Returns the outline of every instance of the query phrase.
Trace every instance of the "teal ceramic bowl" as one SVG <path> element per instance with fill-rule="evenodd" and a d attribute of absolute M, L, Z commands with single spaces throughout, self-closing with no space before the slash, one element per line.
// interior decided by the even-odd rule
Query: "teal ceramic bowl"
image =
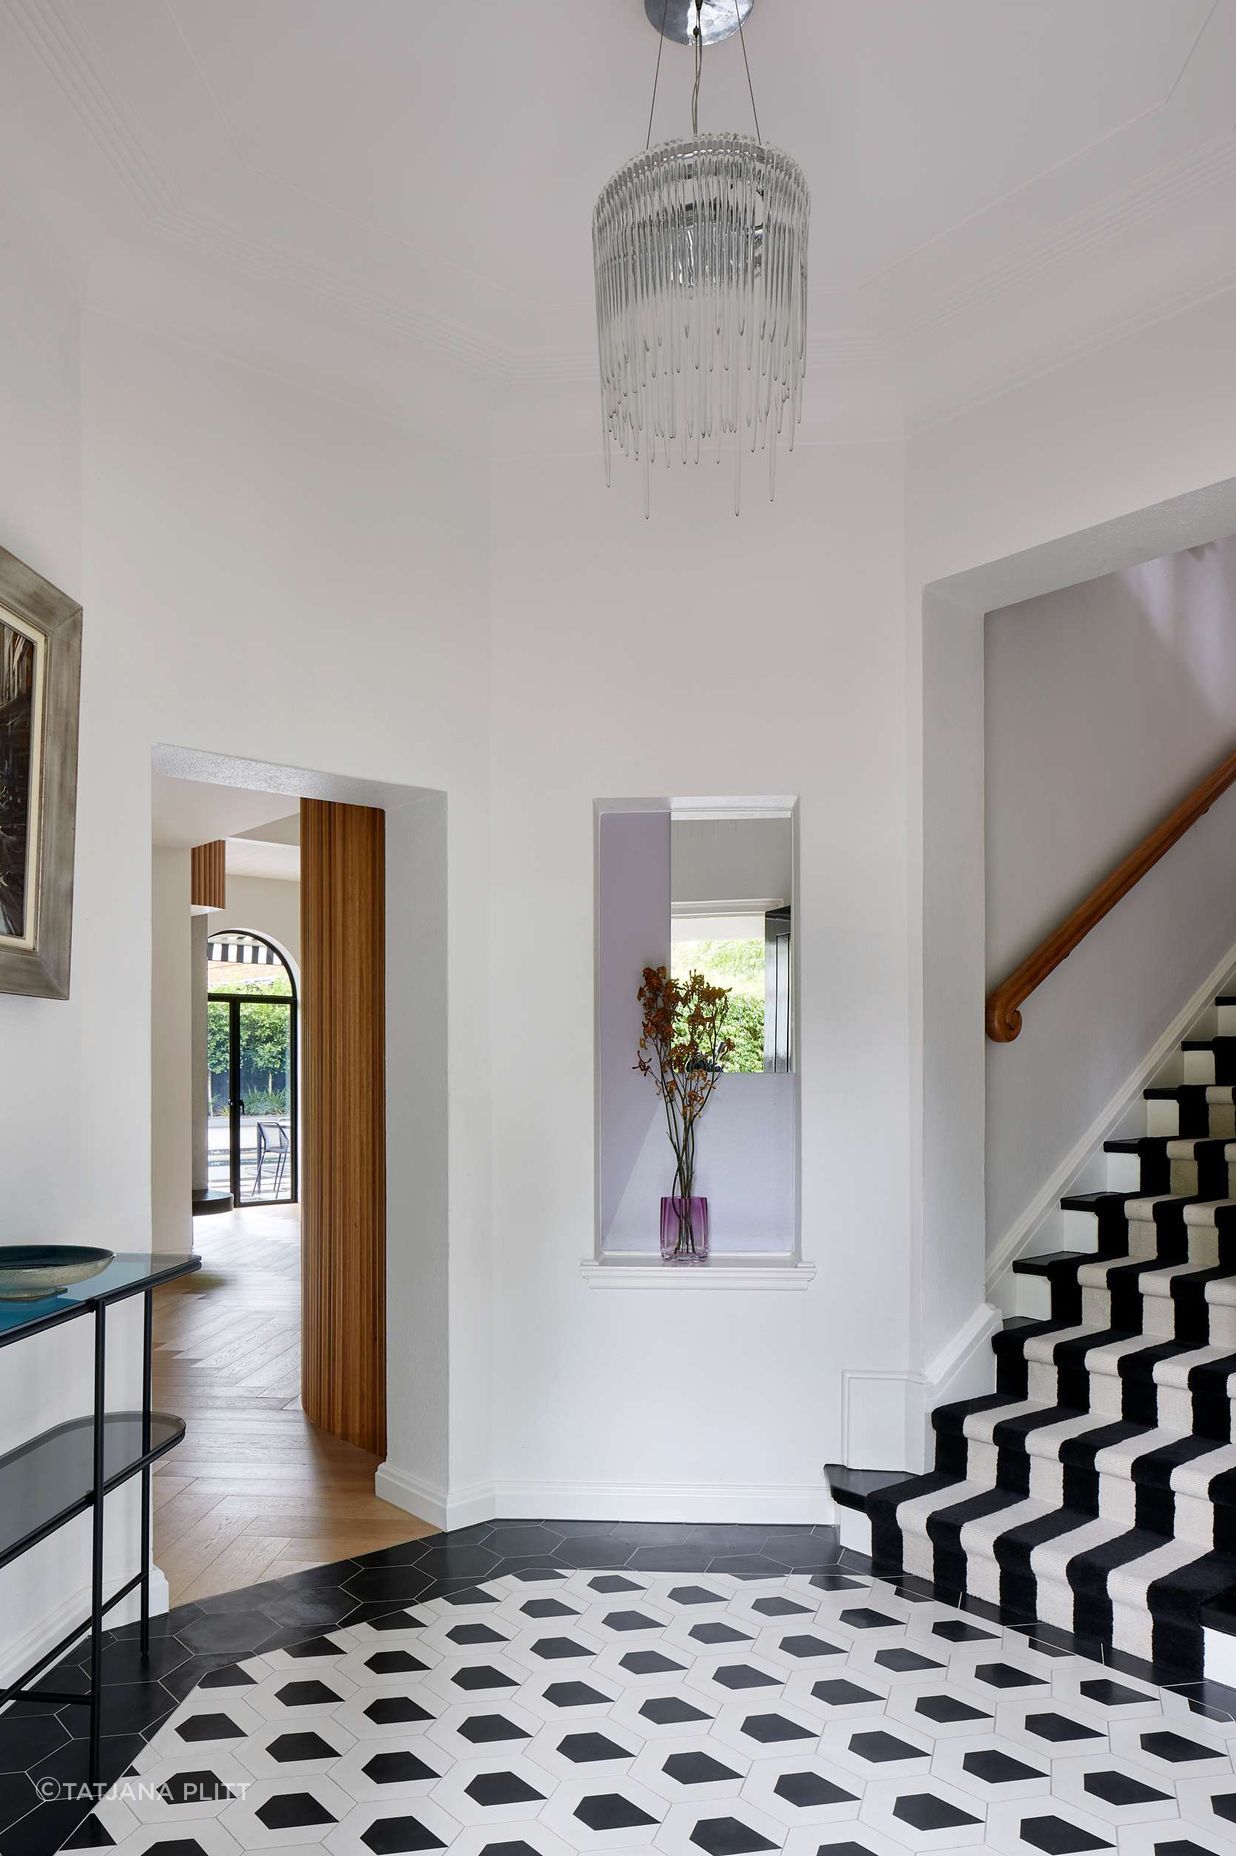
<path fill-rule="evenodd" d="M 99 1274 L 113 1259 L 115 1253 L 101 1248 L 55 1244 L 47 1245 L 0 1246 L 0 1301 L 28 1301 L 42 1299 Z"/>

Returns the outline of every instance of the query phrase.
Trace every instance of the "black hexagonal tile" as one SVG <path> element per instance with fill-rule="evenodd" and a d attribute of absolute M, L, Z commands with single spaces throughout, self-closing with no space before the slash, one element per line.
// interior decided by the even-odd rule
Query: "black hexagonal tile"
<path fill-rule="evenodd" d="M 158 1795 L 164 1803 L 178 1807 L 187 1807 L 229 1799 L 241 1795 L 240 1785 L 229 1783 L 208 1769 L 177 1771 L 157 1787 Z"/>
<path fill-rule="evenodd" d="M 692 1639 L 706 1645 L 752 1641 L 750 1634 L 742 1631 L 733 1626 L 720 1621 L 704 1621 L 693 1626 L 689 1633 Z"/>
<path fill-rule="evenodd" d="M 567 1734 L 558 1744 L 558 1752 L 573 1763 L 587 1763 L 631 1758 L 630 1752 L 598 1731 Z"/>
<path fill-rule="evenodd" d="M 952 1695 L 946 1694 L 928 1694 L 920 1697 L 915 1704 L 915 1712 L 920 1714 L 926 1719 L 941 1725 L 969 1721 L 992 1720 L 990 1715 Z"/>
<path fill-rule="evenodd" d="M 374 1652 L 365 1659 L 367 1668 L 377 1675 L 384 1675 L 404 1673 L 423 1673 L 428 1668 L 424 1661 L 405 1649 L 396 1649 Z"/>
<path fill-rule="evenodd" d="M 1044 1852 L 1046 1856 L 1080 1856 L 1084 1853 L 1114 1847 L 1113 1843 L 1094 1835 L 1080 1826 L 1056 1814 L 1048 1812 L 1024 1817 L 1020 1824 L 1020 1835 L 1024 1842 Z"/>
<path fill-rule="evenodd" d="M 562 1681 L 549 1684 L 544 1690 L 545 1699 L 553 1706 L 560 1709 L 583 1707 L 609 1707 L 614 1698 L 590 1685 L 580 1681 Z"/>
<path fill-rule="evenodd" d="M 315 1730 L 280 1733 L 268 1743 L 266 1750 L 270 1758 L 277 1763 L 303 1762 L 339 1758 L 339 1750 Z"/>
<path fill-rule="evenodd" d="M 796 1808 L 804 1809 L 853 1801 L 856 1795 L 846 1791 L 810 1769 L 781 1774 L 774 1786 L 775 1792 Z"/>
<path fill-rule="evenodd" d="M 589 1829 L 598 1834 L 621 1829 L 631 1829 L 649 1826 L 659 1821 L 619 1792 L 588 1794 L 577 1803 L 574 1816 Z"/>
<path fill-rule="evenodd" d="M 513 1677 L 509 1676 L 490 1665 L 466 1665 L 451 1676 L 453 1685 L 466 1692 L 482 1690 L 514 1687 L 518 1685 Z"/>
<path fill-rule="evenodd" d="M 927 1759 L 929 1755 L 917 1747 L 900 1739 L 894 1734 L 882 1729 L 861 1730 L 852 1735 L 849 1742 L 850 1750 L 858 1757 L 874 1765 Z"/>
<path fill-rule="evenodd" d="M 277 1831 L 318 1826 L 337 1822 L 335 1818 L 320 1800 L 307 1791 L 273 1795 L 256 1808 L 255 1815 L 269 1831 Z"/>
<path fill-rule="evenodd" d="M 693 1750 L 673 1753 L 663 1763 L 663 1771 L 677 1783 L 685 1786 L 739 1779 L 742 1775 L 705 1751 Z"/>
<path fill-rule="evenodd" d="M 1222 1760 L 1225 1756 L 1219 1750 L 1192 1740 L 1181 1734 L 1170 1730 L 1145 1732 L 1141 1737 L 1141 1744 L 1144 1750 L 1156 1757 L 1170 1763 L 1184 1763 L 1210 1759 Z"/>
<path fill-rule="evenodd" d="M 940 1670 L 943 1666 L 940 1662 L 906 1646 L 896 1645 L 878 1651 L 874 1659 L 876 1665 L 895 1673 L 923 1673 L 933 1670 Z"/>
<path fill-rule="evenodd" d="M 380 1785 L 435 1781 L 441 1776 L 440 1772 L 406 1749 L 375 1753 L 363 1766 L 362 1770 L 374 1783 Z"/>
<path fill-rule="evenodd" d="M 816 1738 L 818 1733 L 775 1712 L 749 1715 L 743 1721 L 742 1733 L 761 1744 L 769 1744 Z"/>
<path fill-rule="evenodd" d="M 658 1725 L 686 1724 L 707 1721 L 714 1718 L 699 1707 L 679 1696 L 650 1697 L 641 1706 L 639 1712 L 648 1720 Z"/>
<path fill-rule="evenodd" d="M 377 1856 L 408 1856 L 408 1853 L 445 1848 L 444 1843 L 412 1814 L 387 1815 L 376 1819 L 361 1833 L 360 1840 Z"/>
<path fill-rule="evenodd" d="M 974 1827 L 983 1821 L 929 1790 L 898 1796 L 892 1811 L 897 1818 L 923 1833 Z"/>
<path fill-rule="evenodd" d="M 469 1717 L 459 1726 L 458 1731 L 463 1738 L 476 1745 L 486 1745 L 530 1738 L 528 1732 L 500 1713 L 486 1713 Z"/>
<path fill-rule="evenodd" d="M 704 1851 L 707 1856 L 759 1856 L 760 1852 L 772 1851 L 778 1846 L 738 1818 L 731 1816 L 715 1816 L 699 1820 L 691 1832 L 690 1841 Z"/>
<path fill-rule="evenodd" d="M 175 1731 L 182 1740 L 191 1744 L 211 1741 L 234 1740 L 246 1737 L 243 1730 L 229 1717 L 221 1712 L 206 1712 L 189 1716 L 175 1727 Z"/>
<path fill-rule="evenodd" d="M 840 1621 L 848 1627 L 861 1630 L 874 1629 L 885 1629 L 895 1627 L 901 1622 L 897 1618 L 870 1606 L 858 1606 L 845 1609 L 840 1613 Z"/>
<path fill-rule="evenodd" d="M 276 1697 L 282 1705 L 290 1709 L 330 1707 L 342 1700 L 341 1696 L 325 1682 L 317 1678 L 289 1681 L 276 1691 Z"/>
<path fill-rule="evenodd" d="M 1123 1773 L 1113 1770 L 1093 1770 L 1083 1776 L 1083 1788 L 1089 1793 L 1116 1807 L 1122 1807 L 1170 1801 L 1167 1794 Z"/>
<path fill-rule="evenodd" d="M 714 1672 L 713 1679 L 724 1688 L 738 1691 L 756 1688 L 783 1686 L 783 1678 L 775 1677 L 748 1664 L 740 1663 L 720 1665 Z"/>
<path fill-rule="evenodd" d="M 980 1749 L 964 1754 L 962 1762 L 964 1769 L 988 1785 L 997 1786 L 1045 1777 L 1044 1772 L 998 1749 Z"/>
<path fill-rule="evenodd" d="M 451 1642 L 462 1648 L 474 1647 L 509 1642 L 508 1638 L 487 1623 L 476 1622 L 456 1625 L 450 1628 L 446 1634 Z"/>
<path fill-rule="evenodd" d="M 543 1661 L 588 1660 L 596 1653 L 572 1638 L 564 1636 L 547 1636 L 536 1640 L 531 1647 L 531 1652 Z"/>
<path fill-rule="evenodd" d="M 810 1633 L 790 1633 L 780 1639 L 780 1648 L 786 1653 L 803 1660 L 845 1655 L 845 1650 L 840 1646 Z"/>
<path fill-rule="evenodd" d="M 392 1695 L 379 1697 L 365 1707 L 364 1714 L 376 1724 L 395 1727 L 410 1722 L 426 1722 L 436 1717 L 410 1696 Z"/>
<path fill-rule="evenodd" d="M 628 1652 L 620 1660 L 621 1666 L 633 1675 L 646 1675 L 676 1673 L 681 1672 L 685 1665 L 673 1660 L 661 1651 L 648 1649 Z"/>
<path fill-rule="evenodd" d="M 524 1803 L 543 1802 L 545 1794 L 535 1788 L 519 1775 L 509 1771 L 494 1771 L 476 1775 L 466 1786 L 466 1793 L 483 1809 Z"/>
<path fill-rule="evenodd" d="M 578 1609 L 557 1598 L 546 1597 L 529 1599 L 520 1606 L 521 1613 L 534 1620 L 540 1620 L 579 1615 Z"/>
<path fill-rule="evenodd" d="M 1066 1743 L 1102 1737 L 1099 1730 L 1074 1720 L 1056 1711 L 1049 1710 L 1030 1714 L 1025 1717 L 1025 1728 L 1028 1733 L 1054 1744 Z"/>

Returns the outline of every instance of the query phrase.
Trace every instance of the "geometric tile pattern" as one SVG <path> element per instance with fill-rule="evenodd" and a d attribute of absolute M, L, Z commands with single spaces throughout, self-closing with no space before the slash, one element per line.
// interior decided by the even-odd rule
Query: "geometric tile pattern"
<path fill-rule="evenodd" d="M 1004 1856 L 1188 1856 L 1236 1848 L 1236 1719 L 1179 1691 L 1164 1690 L 935 1600 L 927 1591 L 880 1581 L 854 1562 L 818 1571 L 684 1572 L 533 1564 L 495 1575 L 475 1548 L 462 1575 L 422 1597 L 369 1602 L 347 1622 L 307 1633 L 220 1668 L 178 1700 L 72 1846 L 114 1847 L 123 1856 L 215 1856 L 294 1848 L 345 1856 L 450 1850 L 453 1856 L 574 1856 L 574 1852 L 649 1851 L 658 1856 L 886 1856 L 990 1849 Z"/>

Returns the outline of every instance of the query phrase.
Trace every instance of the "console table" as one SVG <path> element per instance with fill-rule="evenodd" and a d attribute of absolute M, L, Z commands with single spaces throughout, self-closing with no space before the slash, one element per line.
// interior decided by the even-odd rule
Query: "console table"
<path fill-rule="evenodd" d="M 140 1646 L 143 1657 L 149 1655 L 151 1466 L 184 1437 L 185 1425 L 178 1417 L 152 1411 L 153 1291 L 161 1284 L 201 1269 L 197 1255 L 119 1254 L 94 1278 L 37 1301 L 0 1301 L 0 1349 L 77 1319 L 91 1318 L 93 1329 L 93 1408 L 90 1414 L 53 1427 L 0 1458 L 0 1568 L 88 1510 L 92 1511 L 91 1598 L 89 1614 L 14 1682 L 0 1688 L 0 1705 L 19 1696 L 57 1706 L 77 1704 L 89 1707 L 89 1783 L 98 1785 L 102 1710 L 102 1636 L 104 1615 L 135 1589 L 140 1589 Z M 108 1309 L 138 1294 L 145 1296 L 141 1409 L 109 1412 L 106 1408 L 106 1354 Z M 141 1474 L 141 1570 L 106 1596 L 103 1563 L 105 1496 Z M 90 1643 L 90 1680 L 86 1694 L 41 1689 L 27 1694 L 28 1686 L 88 1631 Z"/>

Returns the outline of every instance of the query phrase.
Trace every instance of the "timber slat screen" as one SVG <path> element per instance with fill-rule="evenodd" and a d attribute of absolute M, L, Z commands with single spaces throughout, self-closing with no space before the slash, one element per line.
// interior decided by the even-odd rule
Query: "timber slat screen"
<path fill-rule="evenodd" d="M 314 799 L 301 802 L 302 1036 L 302 1330 L 302 1400 L 306 1416 L 325 1431 L 380 1455 L 385 1453 L 385 987 L 384 812 Z"/>

